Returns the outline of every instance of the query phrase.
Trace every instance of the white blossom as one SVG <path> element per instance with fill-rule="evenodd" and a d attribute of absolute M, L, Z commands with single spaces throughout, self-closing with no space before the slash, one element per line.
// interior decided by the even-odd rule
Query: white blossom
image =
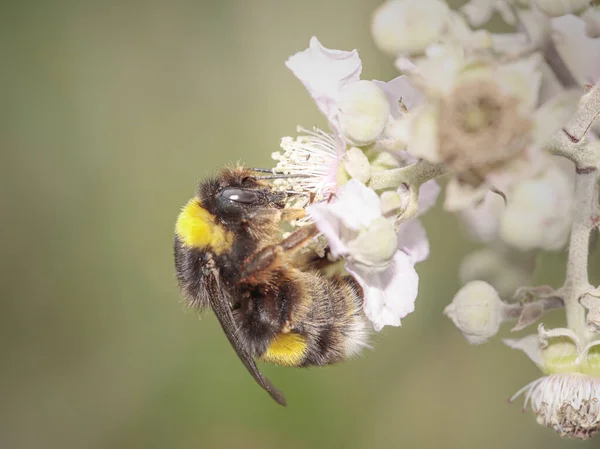
<path fill-rule="evenodd" d="M 448 316 L 471 344 L 480 344 L 484 343 L 497 334 L 503 319 L 503 304 L 496 290 L 487 282 L 476 280 L 468 283 L 460 289 L 458 293 L 454 296 L 452 303 L 445 308 L 444 314 Z"/>
<path fill-rule="evenodd" d="M 376 9 L 373 15 L 371 29 L 375 43 L 381 50 L 394 56 L 401 54 L 413 54 L 420 53 L 440 38 L 445 29 L 449 13 L 449 9 L 445 2 L 438 0 L 389 0 Z"/>
<path fill-rule="evenodd" d="M 562 436 L 579 439 L 589 439 L 600 431 L 600 359 L 597 352 L 600 342 L 597 341 L 584 345 L 576 334 L 569 329 L 558 329 L 546 330 L 541 324 L 537 335 L 531 335 L 519 340 L 505 340 L 506 344 L 513 348 L 523 350 L 535 364 L 539 366 L 547 375 L 536 380 L 525 386 L 511 398 L 511 403 L 524 393 L 525 397 L 524 410 L 530 405 L 539 423 L 556 431 Z"/>
<path fill-rule="evenodd" d="M 418 290 L 418 276 L 414 268 L 415 264 L 427 258 L 429 251 L 429 245 L 423 228 L 416 218 L 401 224 L 400 229 L 396 229 L 392 220 L 383 216 L 381 201 L 378 195 L 359 181 L 353 179 L 338 189 L 335 200 L 311 205 L 307 209 L 311 217 L 327 239 L 333 256 L 346 259 L 345 269 L 354 276 L 363 288 L 365 314 L 373 323 L 375 330 L 381 330 L 385 325 L 399 326 L 401 319 L 414 310 L 414 303 Z"/>

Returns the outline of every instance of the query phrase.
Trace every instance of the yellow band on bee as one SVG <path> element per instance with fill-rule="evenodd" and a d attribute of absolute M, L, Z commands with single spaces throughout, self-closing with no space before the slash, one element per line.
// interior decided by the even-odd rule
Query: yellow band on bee
<path fill-rule="evenodd" d="M 305 338 L 298 334 L 292 333 L 288 333 L 284 334 L 278 334 L 262 356 L 261 357 L 264 361 L 284 366 L 297 366 L 301 364 L 304 359 L 307 350 L 307 346 Z"/>
<path fill-rule="evenodd" d="M 216 222 L 214 216 L 201 206 L 198 200 L 194 198 L 187 203 L 182 209 L 177 219 L 176 226 L 176 234 L 185 246 L 199 249 L 210 248 L 217 254 L 221 254 L 230 249 L 233 241 L 233 235 L 218 224 Z"/>

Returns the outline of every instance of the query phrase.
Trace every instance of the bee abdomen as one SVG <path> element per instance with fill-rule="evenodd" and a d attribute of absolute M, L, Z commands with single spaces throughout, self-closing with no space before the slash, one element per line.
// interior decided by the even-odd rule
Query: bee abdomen
<path fill-rule="evenodd" d="M 352 357 L 360 353 L 363 348 L 368 347 L 369 326 L 362 309 L 363 294 L 361 288 L 352 277 L 324 278 L 315 275 L 310 287 L 312 300 L 308 306 L 309 312 L 304 319 L 302 328 L 306 341 L 306 349 L 300 366 L 318 366 L 336 363 Z"/>

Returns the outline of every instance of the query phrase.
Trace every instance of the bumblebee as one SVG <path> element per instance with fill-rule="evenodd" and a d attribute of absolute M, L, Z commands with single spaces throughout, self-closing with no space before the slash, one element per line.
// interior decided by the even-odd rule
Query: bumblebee
<path fill-rule="evenodd" d="M 363 294 L 361 287 L 352 277 L 339 275 L 326 276 L 323 272 L 328 260 L 302 250 L 319 234 L 315 225 L 302 226 L 283 240 L 280 224 L 304 217 L 304 209 L 285 208 L 291 194 L 277 190 L 270 180 L 278 176 L 260 176 L 260 170 L 238 167 L 222 169 L 217 176 L 200 183 L 195 197 L 183 206 L 176 222 L 174 248 L 176 273 L 181 292 L 194 307 L 212 309 L 232 346 L 247 369 L 259 385 L 267 391 L 278 404 L 286 405 L 284 395 L 258 370 L 254 358 L 278 365 L 296 367 L 319 366 L 336 363 L 355 355 L 368 345 L 369 326 L 362 310 Z"/>

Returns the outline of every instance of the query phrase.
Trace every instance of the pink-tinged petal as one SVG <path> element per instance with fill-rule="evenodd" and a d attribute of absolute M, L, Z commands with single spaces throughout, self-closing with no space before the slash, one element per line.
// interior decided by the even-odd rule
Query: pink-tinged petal
<path fill-rule="evenodd" d="M 593 39 L 587 36 L 585 30 L 585 22 L 581 19 L 571 14 L 551 19 L 552 36 L 559 54 L 574 76 L 581 85 L 586 84 L 590 84 L 594 85 L 600 78 L 600 38 Z"/>
<path fill-rule="evenodd" d="M 331 212 L 342 222 L 345 227 L 355 231 L 368 227 L 371 223 L 382 215 L 381 210 L 380 198 L 374 191 L 356 179 L 352 179 L 339 189 L 336 200 L 332 202 L 328 205 Z"/>
<path fill-rule="evenodd" d="M 402 251 L 408 255 L 413 264 L 426 260 L 428 258 L 430 251 L 430 246 L 426 234 L 426 232 L 419 219 L 412 219 L 400 224 L 398 234 L 398 249 Z"/>
<path fill-rule="evenodd" d="M 544 365 L 540 347 L 539 338 L 537 334 L 532 334 L 520 339 L 504 339 L 503 342 L 511 348 L 521 350 L 541 369 L 544 370 Z"/>
<path fill-rule="evenodd" d="M 375 272 L 353 263 L 347 263 L 346 268 L 360 284 L 364 293 L 364 311 L 367 317 L 373 324 L 375 330 L 380 331 L 385 325 L 400 326 L 402 318 L 414 311 L 414 303 L 417 298 L 419 277 L 408 255 L 399 250 L 395 255 L 391 264 L 385 271 Z"/>
<path fill-rule="evenodd" d="M 340 91 L 345 85 L 358 81 L 362 70 L 362 64 L 357 51 L 341 51 L 324 47 L 316 37 L 311 37 L 309 48 L 292 56 L 287 60 L 286 65 L 305 86 L 321 111 L 331 122 L 335 122 Z"/>
<path fill-rule="evenodd" d="M 434 206 L 436 203 L 441 190 L 440 186 L 436 181 L 432 179 L 422 184 L 419 189 L 418 198 L 419 210 L 418 215 L 421 215 Z"/>
<path fill-rule="evenodd" d="M 356 237 L 358 231 L 367 227 L 382 216 L 380 200 L 377 194 L 359 181 L 352 179 L 339 189 L 334 201 L 317 203 L 307 207 L 308 214 L 314 221 L 318 228 L 327 238 L 332 254 L 336 257 L 346 255 L 350 252 L 347 244 L 350 239 Z"/>
<path fill-rule="evenodd" d="M 375 80 L 373 81 L 378 87 L 382 89 L 388 98 L 391 108 L 391 113 L 394 118 L 400 118 L 404 113 L 400 110 L 400 99 L 409 111 L 423 102 L 425 98 L 423 93 L 413 86 L 407 76 L 399 76 L 388 82 L 384 82 Z"/>
<path fill-rule="evenodd" d="M 341 222 L 339 218 L 331 212 L 329 203 L 317 203 L 307 207 L 307 212 L 313 220 L 318 228 L 323 234 L 328 241 L 331 252 L 334 257 L 339 257 L 348 253 L 348 247 L 341 239 Z"/>

